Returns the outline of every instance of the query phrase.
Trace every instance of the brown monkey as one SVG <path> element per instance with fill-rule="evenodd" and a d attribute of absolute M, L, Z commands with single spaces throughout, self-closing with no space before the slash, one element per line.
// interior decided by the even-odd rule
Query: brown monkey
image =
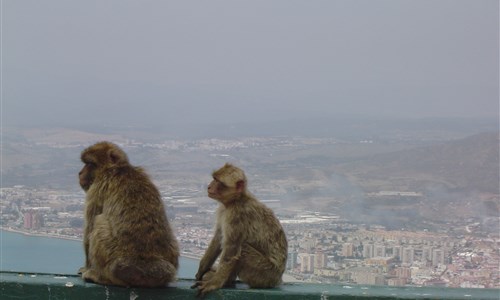
<path fill-rule="evenodd" d="M 84 245 L 86 259 L 85 266 L 80 269 L 83 279 L 101 284 L 143 287 L 161 287 L 174 280 L 177 271 L 179 251 L 177 241 L 167 219 L 159 191 L 142 168 L 131 165 L 125 152 L 116 145 L 108 142 L 100 142 L 84 150 L 81 154 L 81 160 L 85 165 L 79 173 L 80 184 L 86 194 Z"/>
<path fill-rule="evenodd" d="M 203 296 L 211 291 L 233 283 L 237 276 L 252 288 L 271 288 L 280 284 L 286 266 L 287 254 L 287 242 L 284 230 L 272 211 L 247 191 L 247 182 L 244 172 L 240 169 L 230 164 L 225 164 L 223 167 L 213 173 L 213 180 L 208 187 L 208 196 L 220 202 L 217 212 L 217 218 L 214 236 L 206 252 L 201 260 L 196 277 L 197 283 L 191 287 L 198 287 L 198 296 Z M 217 269 L 211 269 L 218 256 L 222 255 Z"/>

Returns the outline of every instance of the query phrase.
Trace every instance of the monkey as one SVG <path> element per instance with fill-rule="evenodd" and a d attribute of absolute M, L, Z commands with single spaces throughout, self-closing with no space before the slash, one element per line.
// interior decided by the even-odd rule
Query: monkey
<path fill-rule="evenodd" d="M 214 236 L 200 262 L 198 270 L 195 276 L 196 282 L 191 288 L 198 288 L 197 295 L 202 297 L 211 291 L 227 286 L 233 285 L 237 277 L 252 288 L 270 288 L 278 286 L 282 281 L 282 276 L 285 270 L 288 251 L 286 235 L 279 221 L 272 210 L 256 199 L 247 189 L 247 180 L 243 170 L 231 164 L 227 163 L 212 174 L 213 179 L 207 189 L 208 197 L 220 202 L 216 214 L 216 222 Z M 217 268 L 211 267 L 220 255 L 220 260 Z"/>
<path fill-rule="evenodd" d="M 79 271 L 84 280 L 105 285 L 114 285 L 128 287 L 144 287 L 148 288 L 163 287 L 175 280 L 178 267 L 179 245 L 168 221 L 159 191 L 143 168 L 131 165 L 125 152 L 115 144 L 105 141 L 94 144 L 81 152 L 81 160 L 84 165 L 79 174 L 79 184 L 86 194 L 85 207 L 85 224 L 83 241 L 85 256 L 85 264 Z"/>

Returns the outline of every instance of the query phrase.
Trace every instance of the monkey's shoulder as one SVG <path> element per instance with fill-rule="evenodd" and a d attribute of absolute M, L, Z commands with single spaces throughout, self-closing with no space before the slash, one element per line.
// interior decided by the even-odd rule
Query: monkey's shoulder
<path fill-rule="evenodd" d="M 107 179 L 105 180 L 98 180 L 97 183 L 100 184 L 102 189 L 111 189 L 114 191 L 119 191 L 128 194 L 153 194 L 158 197 L 159 191 L 152 181 L 150 177 L 141 167 L 129 166 L 123 166 L 111 169 L 101 175 Z"/>
<path fill-rule="evenodd" d="M 103 175 L 120 181 L 124 180 L 132 182 L 141 182 L 152 181 L 147 173 L 142 167 L 130 165 L 123 165 L 125 166 L 114 167 L 108 168 L 103 174 Z"/>
<path fill-rule="evenodd" d="M 242 226 L 247 227 L 253 224 L 258 224 L 261 226 L 273 225 L 274 223 L 279 222 L 270 208 L 256 199 L 251 198 L 229 207 L 221 205 L 217 212 L 217 219 L 219 223 L 223 223 L 238 227 Z"/>

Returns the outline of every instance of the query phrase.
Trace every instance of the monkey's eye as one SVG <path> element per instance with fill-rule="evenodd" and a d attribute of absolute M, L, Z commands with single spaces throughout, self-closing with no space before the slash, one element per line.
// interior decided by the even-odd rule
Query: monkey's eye
<path fill-rule="evenodd" d="M 215 183 L 216 182 L 219 189 L 225 189 L 228 187 L 225 184 L 216 178 L 214 178 Z"/>

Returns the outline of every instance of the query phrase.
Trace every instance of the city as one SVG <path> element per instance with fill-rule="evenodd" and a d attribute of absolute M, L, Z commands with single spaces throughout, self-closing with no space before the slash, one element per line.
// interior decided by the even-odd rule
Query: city
<path fill-rule="evenodd" d="M 367 284 L 397 286 L 411 285 L 474 288 L 500 288 L 499 273 L 499 237 L 481 232 L 479 224 L 472 220 L 457 220 L 452 226 L 463 230 L 433 232 L 426 230 L 387 230 L 384 226 L 353 223 L 333 214 L 281 208 L 281 200 L 262 200 L 276 213 L 285 229 L 289 243 L 289 256 L 284 281 Z M 29 188 L 25 186 L 14 186 L 1 188 L 1 229 L 29 234 L 80 240 L 82 236 L 84 193 L 58 190 Z M 199 200 L 204 192 L 196 189 L 178 190 L 171 187 L 160 187 L 167 211 L 181 246 L 182 256 L 200 259 L 212 238 L 213 219 L 216 204 Z M 391 195 L 397 192 L 385 191 L 380 194 Z"/>

